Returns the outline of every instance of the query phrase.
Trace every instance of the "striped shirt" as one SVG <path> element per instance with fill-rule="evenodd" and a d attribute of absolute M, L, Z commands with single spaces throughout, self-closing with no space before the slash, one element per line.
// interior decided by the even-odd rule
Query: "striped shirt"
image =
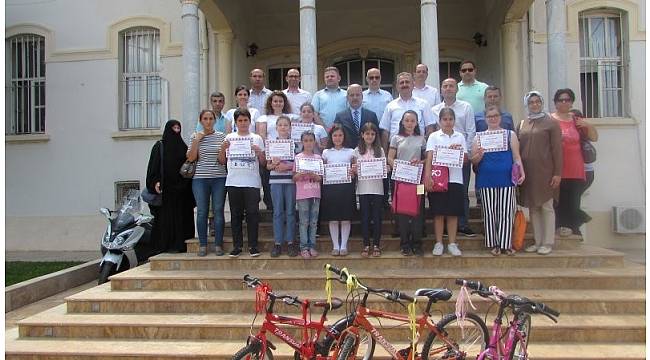
<path fill-rule="evenodd" d="M 216 131 L 214 133 L 204 136 L 199 143 L 198 154 L 198 158 L 194 178 L 211 178 L 226 177 L 227 173 L 226 167 L 218 162 L 218 156 L 226 134 Z M 190 137 L 190 149 L 195 139 L 196 133 Z"/>

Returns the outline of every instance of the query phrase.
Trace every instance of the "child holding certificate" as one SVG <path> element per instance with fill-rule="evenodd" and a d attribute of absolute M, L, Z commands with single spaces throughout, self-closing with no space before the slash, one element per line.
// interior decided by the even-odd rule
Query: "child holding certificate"
<path fill-rule="evenodd" d="M 277 257 L 281 254 L 283 241 L 287 243 L 287 252 L 289 256 L 293 257 L 297 256 L 297 250 L 294 245 L 295 213 L 295 203 L 296 189 L 293 180 L 293 176 L 294 160 L 283 160 L 274 154 L 267 156 L 271 156 L 271 161 L 267 161 L 267 169 L 271 171 L 269 178 L 272 201 L 274 205 L 273 210 L 273 228 L 275 245 L 271 252 L 271 257 Z M 272 140 L 280 139 L 291 140 L 291 122 L 288 116 L 282 115 L 277 118 L 274 126 L 277 130 L 277 138 Z M 295 147 L 292 141 L 290 148 L 291 154 L 282 154 L 285 155 L 293 155 Z M 267 146 L 266 151 L 270 155 L 270 146 Z M 282 158 L 286 159 L 288 157 L 284 156 Z"/>
<path fill-rule="evenodd" d="M 219 154 L 219 162 L 227 165 L 228 173 L 226 179 L 226 184 L 231 214 L 231 224 L 233 240 L 233 249 L 230 253 L 229 257 L 237 257 L 241 254 L 243 245 L 243 237 L 242 224 L 245 213 L 246 218 L 249 252 L 252 258 L 260 255 L 257 246 L 258 238 L 260 189 L 261 187 L 260 166 L 266 166 L 266 160 L 264 150 L 264 142 L 260 136 L 249 131 L 251 122 L 250 113 L 247 109 L 237 109 L 234 114 L 237 131 L 226 136 Z"/>
<path fill-rule="evenodd" d="M 462 216 L 464 212 L 463 177 L 462 168 L 467 159 L 467 152 L 465 138 L 462 133 L 454 131 L 455 114 L 452 108 L 442 108 L 439 117 L 439 125 L 441 129 L 431 134 L 428 139 L 426 148 L 427 154 L 425 165 L 425 186 L 429 194 L 430 209 L 434 216 L 434 224 L 436 243 L 432 252 L 436 256 L 441 256 L 444 250 L 444 246 L 442 242 L 444 226 L 446 220 L 449 239 L 448 251 L 453 256 L 461 256 L 462 254 L 456 243 L 458 216 Z M 431 175 L 432 165 L 435 157 L 436 163 L 449 168 L 448 190 L 444 192 L 433 192 L 433 180 Z M 454 158 L 454 153 L 459 154 Z M 450 150 L 459 150 L 455 152 Z"/>
<path fill-rule="evenodd" d="M 364 257 L 368 257 L 371 253 L 373 257 L 381 257 L 381 252 L 379 244 L 381 236 L 382 219 L 383 199 L 384 195 L 383 182 L 384 175 L 386 171 L 385 156 L 384 151 L 380 144 L 379 135 L 379 131 L 376 125 L 370 122 L 366 122 L 360 129 L 362 140 L 354 151 L 354 156 L 357 161 L 357 165 L 356 174 L 362 175 L 358 168 L 360 160 L 383 159 L 384 163 L 383 168 L 383 173 L 379 173 L 369 179 L 364 179 L 360 178 L 357 182 L 357 186 L 356 193 L 359 197 L 361 216 L 361 223 L 364 248 L 360 254 Z M 370 237 L 370 224 L 373 223 L 373 241 L 371 250 Z"/>
<path fill-rule="evenodd" d="M 323 126 L 315 123 L 315 111 L 313 105 L 308 102 L 301 105 L 300 110 L 300 121 L 296 127 L 296 128 L 304 126 L 309 125 L 311 131 L 314 133 L 316 140 L 314 151 L 315 154 L 321 154 L 323 149 L 327 147 L 328 136 L 327 132 Z M 301 152 L 302 150 L 302 143 L 298 141 L 298 151 Z M 292 133 L 294 132 L 294 128 L 292 124 Z M 303 134 L 300 132 L 300 136 Z"/>
<path fill-rule="evenodd" d="M 333 184 L 323 185 L 322 192 L 321 215 L 323 221 L 329 221 L 329 226 L 330 234 L 333 244 L 332 256 L 338 256 L 339 255 L 344 256 L 348 254 L 347 245 L 351 228 L 351 220 L 356 209 L 356 203 L 355 188 L 353 183 L 344 183 L 340 184 Z M 328 164 L 338 163 L 349 164 L 353 164 L 355 159 L 353 155 L 354 150 L 343 146 L 345 138 L 345 133 L 341 124 L 334 124 L 329 133 L 328 148 L 323 151 L 322 157 L 324 162 Z"/>
<path fill-rule="evenodd" d="M 423 166 L 423 155 L 425 151 L 426 142 L 420 131 L 417 112 L 408 109 L 402 116 L 399 126 L 399 132 L 391 138 L 388 154 L 388 164 L 393 168 L 393 172 L 396 172 L 394 161 L 397 160 L 406 161 L 413 165 Z M 409 256 L 413 254 L 417 256 L 423 256 L 423 252 L 421 240 L 424 214 L 421 212 L 415 216 L 400 214 L 396 214 L 399 226 L 401 254 L 404 256 Z M 396 179 L 394 189 L 400 187 L 400 183 L 405 184 L 410 184 Z M 423 204 L 422 196 L 416 195 L 419 199 L 420 203 Z M 397 201 L 394 197 L 393 201 Z"/>
<path fill-rule="evenodd" d="M 319 255 L 315 249 L 317 225 L 319 216 L 319 212 L 321 192 L 321 176 L 317 174 L 309 172 L 303 173 L 294 172 L 293 178 L 296 183 L 296 199 L 299 215 L 299 227 L 301 256 L 306 259 Z M 303 150 L 300 154 L 296 155 L 296 161 L 306 158 L 321 159 L 320 155 L 314 153 L 316 141 L 314 132 L 306 131 L 301 134 L 301 139 L 303 146 Z"/>

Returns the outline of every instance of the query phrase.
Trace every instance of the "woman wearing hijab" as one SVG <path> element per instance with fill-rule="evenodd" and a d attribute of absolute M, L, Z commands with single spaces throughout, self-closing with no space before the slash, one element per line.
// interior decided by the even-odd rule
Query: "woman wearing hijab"
<path fill-rule="evenodd" d="M 553 201 L 558 199 L 559 189 L 562 172 L 562 134 L 559 126 L 543 109 L 543 98 L 540 92 L 532 91 L 525 95 L 524 102 L 528 112 L 527 119 L 522 120 L 518 127 L 518 132 L 520 144 L 520 152 L 526 177 L 520 189 L 519 204 L 529 209 L 534 232 L 535 244 L 526 248 L 525 252 L 536 252 L 541 255 L 548 255 L 552 250 L 555 238 L 555 216 Z"/>
<path fill-rule="evenodd" d="M 176 120 L 169 120 L 166 124 L 161 141 L 156 142 L 152 149 L 147 169 L 146 186 L 150 192 L 161 194 L 163 199 L 162 206 L 158 207 L 149 205 L 155 219 L 152 237 L 153 241 L 153 249 L 158 252 L 186 252 L 185 240 L 189 239 L 194 237 L 193 209 L 195 205 L 191 185 L 191 180 L 183 178 L 179 173 L 179 169 L 186 159 L 187 146 L 181 136 L 181 123 Z"/>

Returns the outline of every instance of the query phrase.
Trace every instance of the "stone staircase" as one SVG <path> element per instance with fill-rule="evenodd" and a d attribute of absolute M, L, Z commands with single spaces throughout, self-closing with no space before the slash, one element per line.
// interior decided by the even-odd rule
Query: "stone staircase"
<path fill-rule="evenodd" d="M 209 255 L 203 258 L 196 257 L 197 240 L 188 241 L 188 254 L 162 254 L 151 258 L 149 263 L 112 277 L 111 282 L 68 297 L 65 304 L 20 321 L 18 328 L 6 332 L 6 359 L 228 359 L 245 344 L 254 314 L 255 292 L 242 286 L 241 278 L 247 273 L 269 282 L 275 291 L 307 298 L 322 298 L 324 294 L 324 264 L 329 263 L 347 267 L 369 285 L 412 291 L 420 287 L 448 287 L 457 293 L 454 280 L 459 277 L 474 279 L 544 302 L 561 312 L 558 325 L 543 316 L 534 316 L 529 348 L 530 358 L 536 360 L 595 359 L 645 359 L 645 267 L 624 261 L 623 253 L 584 245 L 579 237 L 558 238 L 556 251 L 547 256 L 518 253 L 513 257 L 492 257 L 483 247 L 482 234 L 473 238 L 459 237 L 459 244 L 464 253 L 461 258 L 431 256 L 433 226 L 428 222 L 429 237 L 424 239 L 426 254 L 424 258 L 402 257 L 399 253 L 399 239 L 390 236 L 393 226 L 385 219 L 382 241 L 383 257 L 366 259 L 360 256 L 361 240 L 357 223 L 353 225 L 353 234 L 349 243 L 351 254 L 346 257 L 330 257 L 331 241 L 326 235 L 316 240 L 321 254 L 317 259 L 288 258 L 285 254 L 278 258 L 270 258 L 269 251 L 273 243 L 271 226 L 267 212 L 260 230 L 261 257 L 251 259 L 246 253 L 237 259 Z M 382 321 L 382 333 L 391 340 L 407 341 L 405 329 L 390 321 Z M 400 306 L 377 297 L 369 297 L 371 307 L 399 312 L 403 311 Z M 496 310 L 486 301 L 477 297 L 474 302 L 482 316 L 489 310 L 488 326 Z M 278 347 L 273 356 L 278 359 L 293 359 L 293 352 L 279 341 L 274 341 Z M 450 302 L 435 304 L 434 318 L 453 311 L 455 295 Z M 482 224 L 474 207 L 471 226 L 480 231 Z M 330 313 L 329 320 L 334 321 L 346 313 L 342 308 Z M 276 311 L 296 314 L 296 308 L 278 305 Z M 387 353 L 378 346 L 374 355 L 379 359 L 388 359 Z M 345 298 L 345 287 L 335 285 L 335 296 Z M 231 239 L 227 228 L 226 250 L 231 248 Z"/>

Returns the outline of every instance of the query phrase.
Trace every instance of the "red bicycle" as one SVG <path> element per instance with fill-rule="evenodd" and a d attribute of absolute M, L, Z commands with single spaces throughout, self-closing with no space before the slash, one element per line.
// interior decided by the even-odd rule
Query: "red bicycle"
<path fill-rule="evenodd" d="M 331 326 L 324 326 L 329 311 L 340 308 L 344 302 L 340 299 L 333 297 L 330 304 L 325 300 L 300 300 L 296 296 L 275 294 L 269 285 L 249 275 L 244 275 L 244 282 L 247 286 L 256 289 L 256 313 L 251 326 L 251 335 L 247 340 L 247 344 L 233 356 L 233 360 L 244 359 L 248 360 L 273 359 L 272 350 L 276 350 L 275 345 L 268 339 L 267 334 L 271 334 L 283 341 L 295 350 L 294 359 L 324 360 L 328 358 L 331 350 L 338 340 L 340 334 L 348 325 L 348 318 L 343 318 Z M 300 307 L 302 315 L 300 318 L 275 315 L 274 306 L 277 299 L 288 305 Z M 257 334 L 252 335 L 252 329 L 259 312 L 265 312 L 265 318 L 261 328 Z M 297 339 L 285 329 L 278 327 L 279 323 L 300 329 L 301 339 Z M 311 321 L 311 307 L 323 308 L 323 312 L 318 321 Z M 320 334 L 324 334 L 322 340 Z"/>

